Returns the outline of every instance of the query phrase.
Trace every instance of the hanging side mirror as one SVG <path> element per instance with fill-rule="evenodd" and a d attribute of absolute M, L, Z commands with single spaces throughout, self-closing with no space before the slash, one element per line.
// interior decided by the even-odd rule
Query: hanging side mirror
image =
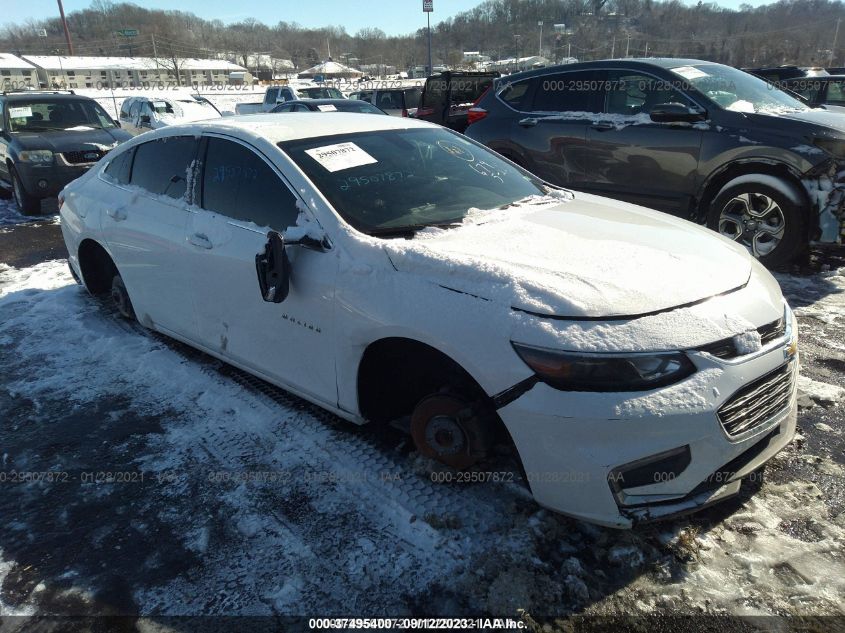
<path fill-rule="evenodd" d="M 262 299 L 267 302 L 280 303 L 284 301 L 289 294 L 290 266 L 286 251 L 284 236 L 276 231 L 271 231 L 267 234 L 268 239 L 264 252 L 256 255 L 256 268 Z"/>

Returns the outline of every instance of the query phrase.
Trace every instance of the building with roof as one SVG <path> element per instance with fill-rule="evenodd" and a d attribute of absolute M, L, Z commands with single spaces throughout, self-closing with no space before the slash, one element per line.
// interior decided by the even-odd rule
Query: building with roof
<path fill-rule="evenodd" d="M 127 57 L 51 56 L 26 55 L 22 58 L 36 70 L 38 86 L 42 88 L 107 88 L 188 86 L 196 84 L 210 84 L 227 85 L 233 81 L 233 73 L 240 73 L 237 77 L 240 82 L 251 83 L 251 77 L 245 68 L 226 60 L 185 58 L 174 61 L 165 58 Z"/>
<path fill-rule="evenodd" d="M 14 55 L 6 53 L 0 53 L 0 89 L 5 90 L 19 89 L 37 86 L 37 79 L 36 68 L 30 63 Z"/>

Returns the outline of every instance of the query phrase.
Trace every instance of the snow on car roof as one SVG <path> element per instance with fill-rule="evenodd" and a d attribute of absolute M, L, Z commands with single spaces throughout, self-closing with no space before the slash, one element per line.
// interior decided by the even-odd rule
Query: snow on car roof
<path fill-rule="evenodd" d="M 337 112 L 331 117 L 320 117 L 311 112 L 305 113 L 287 113 L 282 117 L 276 114 L 243 115 L 185 125 L 175 125 L 168 128 L 169 133 L 191 134 L 209 132 L 231 133 L 239 129 L 248 135 L 259 136 L 273 143 L 341 134 L 398 129 L 421 128 L 439 128 L 440 126 L 426 122 L 407 118 L 391 117 L 374 117 L 370 114 Z"/>

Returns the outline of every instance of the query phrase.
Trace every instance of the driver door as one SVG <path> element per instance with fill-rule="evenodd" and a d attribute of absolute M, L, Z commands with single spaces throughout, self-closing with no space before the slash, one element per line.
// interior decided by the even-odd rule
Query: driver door
<path fill-rule="evenodd" d="M 659 104 L 672 102 L 695 105 L 691 100 L 673 87 L 668 80 L 630 70 L 608 70 L 601 82 L 603 98 L 602 114 L 588 125 L 586 149 L 586 181 L 583 188 L 593 193 L 657 209 L 684 217 L 689 214 L 698 182 L 698 171 L 704 126 L 687 123 L 655 123 L 649 117 L 650 109 Z"/>
<path fill-rule="evenodd" d="M 291 266 L 290 292 L 284 303 L 265 302 L 261 296 L 256 269 L 256 255 L 264 252 L 269 229 L 282 232 L 296 223 L 299 212 L 298 198 L 272 163 L 253 147 L 234 139 L 207 135 L 200 146 L 201 172 L 198 178 L 198 204 L 188 221 L 187 240 L 192 272 L 192 288 L 199 342 L 210 351 L 256 373 L 277 384 L 289 387 L 334 406 L 337 402 L 334 347 L 335 328 L 334 319 L 335 283 L 338 261 L 334 253 L 312 250 L 296 245 L 286 248 Z"/>

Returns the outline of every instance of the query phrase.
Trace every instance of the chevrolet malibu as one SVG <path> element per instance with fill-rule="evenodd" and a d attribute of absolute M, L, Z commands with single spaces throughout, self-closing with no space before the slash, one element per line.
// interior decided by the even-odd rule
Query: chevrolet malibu
<path fill-rule="evenodd" d="M 415 120 L 342 113 L 329 117 L 292 113 L 222 119 L 154 131 L 123 144 L 65 189 L 61 198 L 61 224 L 73 273 L 92 294 L 111 296 L 121 314 L 282 387 L 354 423 L 405 426 L 421 454 L 456 469 L 486 469 L 497 446 L 512 444 L 536 502 L 556 511 L 607 526 L 621 527 L 697 509 L 737 493 L 742 483 L 789 442 L 796 431 L 796 322 L 774 278 L 740 245 L 692 223 L 637 206 L 554 187 L 480 145 L 442 127 Z"/>

